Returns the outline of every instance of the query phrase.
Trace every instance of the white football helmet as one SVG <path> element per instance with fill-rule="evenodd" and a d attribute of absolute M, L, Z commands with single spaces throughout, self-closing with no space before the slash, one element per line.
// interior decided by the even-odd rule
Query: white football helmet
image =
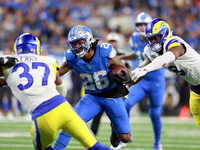
<path fill-rule="evenodd" d="M 138 33 L 139 31 L 140 36 L 144 36 L 143 37 L 145 36 L 145 31 L 143 32 L 141 32 L 139 26 L 138 28 L 138 24 L 146 24 L 152 20 L 152 18 L 148 13 L 142 12 L 141 13 L 137 15 L 135 22 L 135 29 Z"/>
<path fill-rule="evenodd" d="M 67 43 L 73 52 L 77 57 L 83 57 L 87 51 L 91 48 L 91 45 L 94 41 L 92 33 L 90 29 L 82 25 L 76 25 L 78 26 L 74 26 L 70 31 L 68 35 L 68 38 Z M 73 42 L 79 41 L 80 40 L 84 40 L 85 42 L 84 44 L 78 47 L 73 47 Z M 84 49 L 81 49 L 82 48 Z"/>
<path fill-rule="evenodd" d="M 108 41 L 112 41 L 111 40 L 115 41 L 119 43 L 120 41 L 120 35 L 119 37 L 118 33 L 114 32 L 110 32 L 106 37 L 107 42 Z"/>

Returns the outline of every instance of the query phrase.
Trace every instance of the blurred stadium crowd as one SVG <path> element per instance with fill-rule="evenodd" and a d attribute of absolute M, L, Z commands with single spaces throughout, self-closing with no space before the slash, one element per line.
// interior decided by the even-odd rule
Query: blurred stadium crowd
<path fill-rule="evenodd" d="M 160 17 L 168 21 L 169 25 L 173 30 L 173 34 L 181 37 L 196 50 L 200 53 L 200 0 L 120 0 L 0 0 L 0 55 L 8 49 L 12 51 L 15 39 L 21 34 L 27 32 L 31 33 L 38 37 L 42 43 L 43 55 L 47 55 L 47 53 L 57 58 L 60 63 L 62 62 L 63 52 L 68 48 L 66 44 L 66 38 L 69 31 L 74 25 L 80 24 L 85 25 L 93 31 L 94 37 L 100 38 L 102 43 L 106 41 L 106 35 L 111 31 L 116 31 L 122 36 L 120 46 L 127 52 L 131 51 L 128 43 L 130 36 L 134 30 L 134 19 L 140 12 L 144 11 L 150 14 L 154 18 Z M 172 101 L 175 101 L 173 108 L 186 104 L 188 105 L 189 95 L 189 91 L 187 83 L 178 78 L 167 73 L 166 78 L 167 85 L 173 85 L 178 93 L 174 93 L 173 89 L 168 90 L 167 92 L 172 95 Z M 77 77 L 74 75 L 67 77 L 68 87 L 69 91 L 73 86 L 72 77 Z M 164 104 L 169 110 L 172 109 L 172 104 L 165 103 Z M 68 99 L 72 99 L 73 94 L 69 94 Z M 176 109 L 173 114 L 177 115 L 178 108 Z M 0 93 L 2 98 L 5 94 Z M 81 84 L 81 81 L 75 84 Z M 80 99 L 79 95 L 76 99 Z M 166 94 L 165 98 L 169 96 Z M 74 89 L 80 89 L 80 85 L 79 88 Z"/>

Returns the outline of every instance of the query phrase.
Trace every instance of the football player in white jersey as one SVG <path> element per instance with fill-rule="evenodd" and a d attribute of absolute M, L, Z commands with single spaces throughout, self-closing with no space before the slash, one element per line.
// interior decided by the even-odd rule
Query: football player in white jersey
<path fill-rule="evenodd" d="M 146 58 L 140 67 L 135 69 L 132 73 L 132 78 L 135 82 L 139 82 L 143 76 L 149 72 L 159 69 L 164 67 L 170 71 L 175 73 L 179 76 L 185 79 L 190 85 L 191 92 L 190 93 L 190 110 L 193 115 L 195 122 L 200 130 L 200 56 L 192 47 L 187 44 L 184 40 L 177 36 L 172 36 L 172 32 L 168 23 L 164 19 L 156 18 L 147 24 L 146 29 L 146 36 L 148 40 L 148 43 L 144 50 Z"/>
<path fill-rule="evenodd" d="M 20 36 L 17 39 L 14 46 L 16 56 L 14 57 L 19 60 L 16 65 L 10 68 L 4 67 L 0 67 L 0 76 L 4 76 L 6 82 L 10 87 L 13 93 L 26 109 L 31 113 L 32 119 L 32 126 L 30 132 L 32 136 L 33 144 L 36 150 L 51 150 L 55 149 L 50 145 L 56 138 L 58 130 L 61 129 L 73 137 L 81 143 L 86 149 L 91 150 L 99 150 L 101 149 L 110 150 L 110 148 L 101 144 L 94 136 L 91 131 L 82 119 L 78 116 L 70 105 L 65 98 L 67 89 L 64 83 L 60 77 L 58 71 L 59 67 L 56 60 L 52 58 L 44 56 L 39 56 L 41 51 L 40 42 L 37 37 L 29 33 L 25 33 Z M 1 79 L 0 85 L 4 84 Z"/>

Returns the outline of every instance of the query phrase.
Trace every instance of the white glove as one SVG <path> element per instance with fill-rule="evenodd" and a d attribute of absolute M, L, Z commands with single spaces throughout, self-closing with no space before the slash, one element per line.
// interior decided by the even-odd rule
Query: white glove
<path fill-rule="evenodd" d="M 132 76 L 132 79 L 134 82 L 138 82 L 136 81 L 141 77 L 142 77 L 148 73 L 147 69 L 144 67 L 140 68 L 137 68 L 131 72 Z"/>

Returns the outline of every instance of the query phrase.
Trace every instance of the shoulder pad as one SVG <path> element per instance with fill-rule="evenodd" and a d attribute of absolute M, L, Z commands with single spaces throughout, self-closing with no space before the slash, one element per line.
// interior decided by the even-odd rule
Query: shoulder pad
<path fill-rule="evenodd" d="M 100 54 L 102 57 L 107 57 L 112 58 L 110 57 L 112 53 L 113 55 L 113 49 L 115 51 L 112 45 L 108 43 L 101 43 L 103 44 L 99 44 L 98 43 L 97 48 L 99 48 Z"/>
<path fill-rule="evenodd" d="M 64 58 L 67 60 L 71 60 L 75 57 L 76 57 L 72 51 L 73 50 L 69 49 L 65 51 L 64 54 Z"/>
<path fill-rule="evenodd" d="M 132 36 L 139 36 L 139 32 L 133 32 Z"/>
<path fill-rule="evenodd" d="M 164 52 L 168 51 L 169 49 L 176 46 L 180 46 L 182 43 L 177 36 L 173 36 L 171 37 L 165 41 L 164 46 Z"/>

